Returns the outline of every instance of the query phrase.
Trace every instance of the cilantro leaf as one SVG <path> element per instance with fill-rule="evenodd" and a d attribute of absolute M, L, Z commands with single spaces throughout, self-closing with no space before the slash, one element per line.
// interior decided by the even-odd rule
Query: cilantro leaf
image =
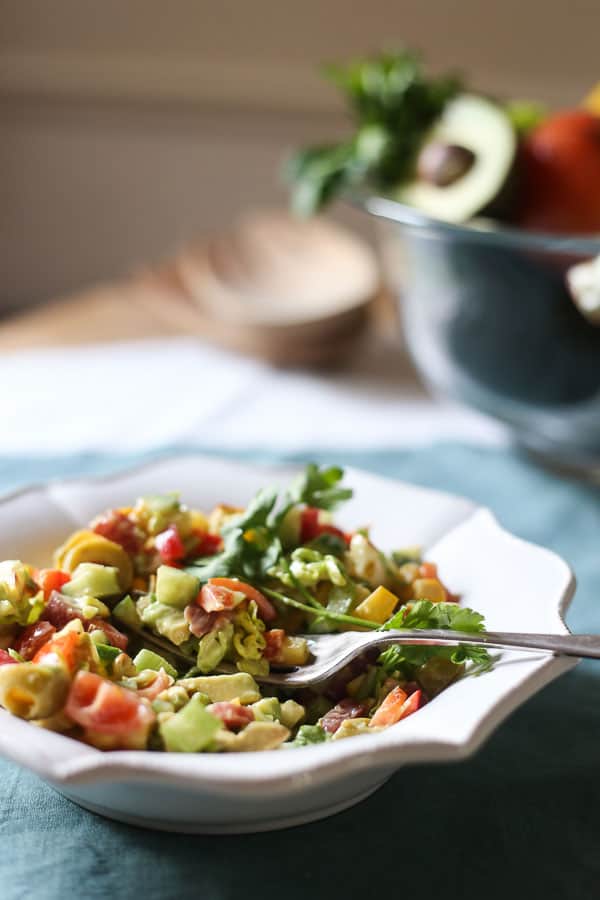
<path fill-rule="evenodd" d="M 454 603 L 436 603 L 426 600 L 419 600 L 410 606 L 406 605 L 402 607 L 382 626 L 382 630 L 403 629 L 449 629 L 472 633 L 484 632 L 484 616 L 469 608 L 461 607 Z"/>
<path fill-rule="evenodd" d="M 314 464 L 309 464 L 286 491 L 280 505 L 278 488 L 268 487 L 260 490 L 250 502 L 243 513 L 227 521 L 222 530 L 223 550 L 217 555 L 196 560 L 185 569 L 205 583 L 210 578 L 236 575 L 250 581 L 263 579 L 284 553 L 279 533 L 280 525 L 292 506 L 302 503 L 330 510 L 338 503 L 352 495 L 352 490 L 339 487 L 344 471 L 338 467 L 320 468 Z"/>
<path fill-rule="evenodd" d="M 286 494 L 287 505 L 304 504 L 326 510 L 332 510 L 340 503 L 351 498 L 353 494 L 352 489 L 339 486 L 344 474 L 343 468 L 338 467 L 320 468 L 313 463 L 309 463 L 304 470 L 292 483 Z"/>
<path fill-rule="evenodd" d="M 389 676 L 398 671 L 411 678 L 414 674 L 414 669 L 418 668 L 434 657 L 447 660 L 457 665 L 461 665 L 467 662 L 472 662 L 476 668 L 477 673 L 489 670 L 493 664 L 493 660 L 486 648 L 474 645 L 458 644 L 460 645 L 439 647 L 412 645 L 395 645 L 382 652 L 378 659 L 378 663 Z"/>

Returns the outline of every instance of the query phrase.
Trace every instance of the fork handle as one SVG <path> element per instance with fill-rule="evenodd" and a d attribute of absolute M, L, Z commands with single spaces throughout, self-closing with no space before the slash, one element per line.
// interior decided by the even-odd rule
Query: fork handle
<path fill-rule="evenodd" d="M 411 631 L 396 630 L 385 632 L 386 638 L 391 638 L 389 642 L 411 644 L 446 644 L 467 643 L 496 648 L 512 648 L 530 650 L 539 650 L 579 658 L 591 658 L 600 659 L 600 635 L 588 634 L 549 634 L 498 632 L 467 633 L 443 630 L 415 630 Z"/>

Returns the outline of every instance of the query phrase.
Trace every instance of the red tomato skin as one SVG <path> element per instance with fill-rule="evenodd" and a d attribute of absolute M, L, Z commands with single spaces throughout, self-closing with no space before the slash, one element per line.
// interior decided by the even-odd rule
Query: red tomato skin
<path fill-rule="evenodd" d="M 125 738 L 140 731 L 147 731 L 155 720 L 155 715 L 149 705 L 134 692 L 115 684 L 91 672 L 79 671 L 74 678 L 64 710 L 71 719 L 85 729 L 101 734 Z"/>
<path fill-rule="evenodd" d="M 321 510 L 313 507 L 307 507 L 302 510 L 300 522 L 300 543 L 305 544 L 326 533 L 334 535 L 343 540 L 346 544 L 350 544 L 351 535 L 347 534 L 340 529 L 328 523 L 320 523 Z"/>
<path fill-rule="evenodd" d="M 266 647 L 264 653 L 265 660 L 275 660 L 280 654 L 286 635 L 285 629 L 270 629 L 263 634 L 266 641 Z"/>
<path fill-rule="evenodd" d="M 233 609 L 235 605 L 235 595 L 232 589 L 209 582 L 202 587 L 196 600 L 197 605 L 201 607 L 205 612 L 210 613 Z"/>
<path fill-rule="evenodd" d="M 0 666 L 14 664 L 16 664 L 18 661 L 14 659 L 8 652 L 0 648 Z"/>
<path fill-rule="evenodd" d="M 155 537 L 155 544 L 163 563 L 167 565 L 177 564 L 183 560 L 186 554 L 185 548 L 178 531 L 175 526 L 170 526 Z"/>
<path fill-rule="evenodd" d="M 559 112 L 547 118 L 527 136 L 521 149 L 519 164 L 521 185 L 517 221 L 523 227 L 545 232 L 592 233 L 600 231 L 600 118 L 584 110 L 578 109 Z"/>
<path fill-rule="evenodd" d="M 276 610 L 267 598 L 257 589 L 248 583 L 231 578 L 221 577 L 217 577 L 209 579 L 208 585 L 226 588 L 232 591 L 238 591 L 245 594 L 248 600 L 253 600 L 256 602 L 260 616 L 266 622 L 272 621 L 276 616 Z"/>
<path fill-rule="evenodd" d="M 71 580 L 71 574 L 57 569 L 40 569 L 37 573 L 35 578 L 36 582 L 43 591 L 45 600 L 48 601 L 52 592 L 55 591 L 59 592 L 62 587 Z"/>
<path fill-rule="evenodd" d="M 218 535 L 212 534 L 208 532 L 200 530 L 195 531 L 198 542 L 194 552 L 198 557 L 214 555 L 222 548 L 222 538 Z"/>

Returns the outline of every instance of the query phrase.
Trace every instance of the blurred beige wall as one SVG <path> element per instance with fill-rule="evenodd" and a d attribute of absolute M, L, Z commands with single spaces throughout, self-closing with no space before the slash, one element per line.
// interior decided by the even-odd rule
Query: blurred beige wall
<path fill-rule="evenodd" d="M 0 232 L 0 307 L 35 302 L 121 272 L 161 254 L 193 234 L 222 226 L 247 206 L 285 201 L 277 180 L 277 168 L 283 152 L 298 142 L 341 134 L 345 120 L 335 92 L 317 74 L 319 63 L 403 42 L 422 49 L 434 69 L 461 69 L 481 89 L 513 96 L 533 96 L 556 106 L 574 103 L 600 75 L 600 0 L 520 0 L 436 0 L 371 0 L 363 4 L 326 0 L 219 0 L 51 0 L 2 0 L 0 7 Z"/>

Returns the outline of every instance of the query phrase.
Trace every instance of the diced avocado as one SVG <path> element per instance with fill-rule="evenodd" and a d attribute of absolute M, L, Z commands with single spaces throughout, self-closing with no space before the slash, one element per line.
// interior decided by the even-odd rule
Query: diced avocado
<path fill-rule="evenodd" d="M 93 619 L 99 617 L 108 619 L 110 615 L 110 610 L 102 601 L 94 597 L 88 596 L 79 596 L 69 598 L 69 603 L 73 608 L 78 610 L 82 614 L 85 619 Z"/>
<path fill-rule="evenodd" d="M 332 706 L 332 702 L 327 699 L 324 695 L 318 695 L 306 706 L 306 719 L 308 723 L 314 723 L 329 711 Z"/>
<path fill-rule="evenodd" d="M 256 721 L 280 721 L 282 708 L 277 697 L 266 697 L 257 701 L 251 705 L 254 715 Z M 283 723 L 288 727 L 287 723 Z"/>
<path fill-rule="evenodd" d="M 316 744 L 324 742 L 330 739 L 330 735 L 319 725 L 310 725 L 306 724 L 301 726 L 293 743 L 293 746 L 306 746 L 312 744 Z"/>
<path fill-rule="evenodd" d="M 417 669 L 416 674 L 417 680 L 430 698 L 434 697 L 447 687 L 464 670 L 464 666 L 454 663 L 450 660 L 437 656 L 433 656 Z"/>
<path fill-rule="evenodd" d="M 215 748 L 228 752 L 247 752 L 274 749 L 280 746 L 289 736 L 289 730 L 279 723 L 264 721 L 251 721 L 243 730 L 236 734 L 224 729 L 220 730 L 215 739 Z"/>
<path fill-rule="evenodd" d="M 215 735 L 222 727 L 221 720 L 207 712 L 201 701 L 193 696 L 184 707 L 165 721 L 160 724 L 159 728 L 166 750 L 172 752 L 199 752 L 206 748 L 212 741 Z"/>
<path fill-rule="evenodd" d="M 97 651 L 101 661 L 106 665 L 111 665 L 114 661 L 122 652 L 119 648 L 103 643 L 95 642 Z M 94 635 L 92 634 L 92 640 L 94 639 Z"/>
<path fill-rule="evenodd" d="M 344 720 L 336 731 L 331 737 L 332 740 L 337 740 L 361 734 L 373 733 L 384 729 L 380 727 L 370 725 L 371 720 L 365 716 L 360 718 L 348 719 Z"/>
<path fill-rule="evenodd" d="M 156 578 L 156 596 L 160 603 L 179 609 L 183 609 L 194 601 L 199 592 L 200 584 L 198 577 L 173 567 L 163 565 L 158 567 Z"/>
<path fill-rule="evenodd" d="M 146 648 L 142 648 L 138 653 L 133 660 L 135 666 L 138 673 L 148 669 L 158 671 L 162 668 L 166 673 L 176 679 L 178 675 L 177 670 L 166 660 L 161 656 L 155 652 Z"/>
<path fill-rule="evenodd" d="M 199 691 L 207 695 L 211 702 L 228 701 L 237 699 L 243 705 L 252 704 L 260 699 L 260 692 L 258 686 L 250 674 L 240 672 L 234 674 L 197 677 L 181 679 L 178 683 L 190 693 Z"/>
<path fill-rule="evenodd" d="M 279 719 L 283 725 L 290 729 L 294 728 L 305 716 L 305 710 L 303 706 L 292 699 L 290 699 L 281 704 Z"/>
<path fill-rule="evenodd" d="M 161 495 L 148 495 L 139 499 L 136 505 L 136 513 L 144 522 L 150 534 L 155 535 L 167 528 L 180 512 L 181 506 L 177 491 Z"/>
<path fill-rule="evenodd" d="M 246 672 L 255 677 L 263 677 L 269 674 L 270 668 L 269 661 L 264 658 L 259 659 L 241 659 L 236 661 L 236 667 L 240 670 L 238 671 Z"/>
<path fill-rule="evenodd" d="M 141 618 L 143 623 L 150 626 L 158 633 L 164 636 L 177 646 L 182 645 L 190 636 L 190 630 L 183 611 L 153 600 L 141 611 Z"/>
<path fill-rule="evenodd" d="M 119 582 L 119 571 L 116 567 L 90 562 L 81 562 L 74 571 L 71 580 L 62 586 L 62 592 L 70 597 L 90 597 L 99 598 L 113 596 L 122 592 Z"/>
<path fill-rule="evenodd" d="M 126 625 L 132 628 L 139 627 L 142 623 L 134 602 L 128 594 L 113 609 L 113 616 Z"/>

